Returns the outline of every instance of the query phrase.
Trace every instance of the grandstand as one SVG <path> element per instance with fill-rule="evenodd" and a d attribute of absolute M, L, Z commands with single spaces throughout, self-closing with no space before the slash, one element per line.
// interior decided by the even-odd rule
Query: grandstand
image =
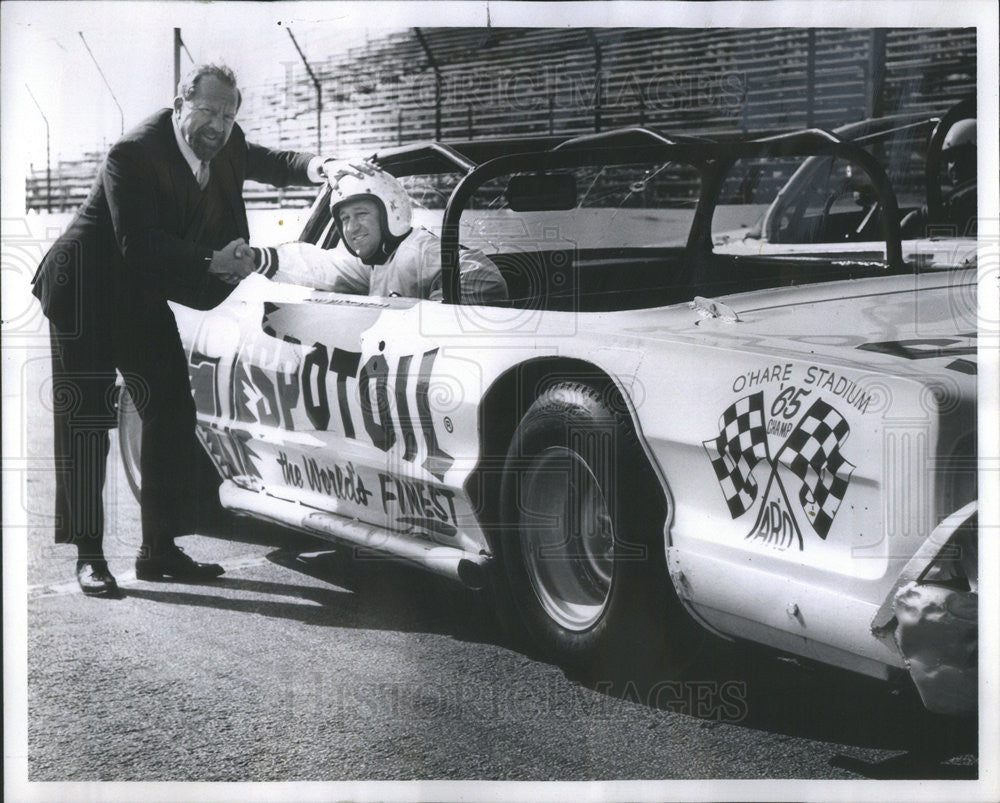
<path fill-rule="evenodd" d="M 376 38 L 359 36 L 359 45 L 344 50 L 313 36 L 304 49 L 323 92 L 317 126 L 317 94 L 303 64 L 289 64 L 284 79 L 245 87 L 240 122 L 249 137 L 273 146 L 347 156 L 369 153 L 381 147 L 429 139 L 488 139 L 530 134 L 576 134 L 630 125 L 647 125 L 663 131 L 716 137 L 814 126 L 831 127 L 860 118 L 912 111 L 935 112 L 976 89 L 975 29 L 886 29 L 426 28 L 395 31 Z M 26 208 L 71 209 L 83 199 L 101 158 L 98 153 L 54 165 L 52 199 L 47 199 L 45 170 L 33 170 L 26 181 Z M 248 205 L 305 205 L 313 195 L 312 190 L 277 191 L 247 184 Z M 351 32 L 339 31 L 338 42 Z"/>

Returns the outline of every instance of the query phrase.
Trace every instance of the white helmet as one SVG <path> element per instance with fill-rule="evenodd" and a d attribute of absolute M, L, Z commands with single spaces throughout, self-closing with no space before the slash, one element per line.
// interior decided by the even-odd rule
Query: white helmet
<path fill-rule="evenodd" d="M 329 161 L 324 166 L 324 172 L 332 190 L 330 199 L 331 209 L 335 224 L 340 230 L 340 223 L 337 213 L 339 205 L 351 200 L 368 199 L 377 201 L 381 208 L 383 231 L 396 239 L 404 236 L 410 231 L 412 214 L 410 198 L 403 187 L 394 177 L 369 162 Z"/>
<path fill-rule="evenodd" d="M 945 137 L 942 147 L 942 152 L 947 155 L 948 151 L 970 145 L 975 149 L 976 143 L 976 119 L 972 118 L 967 118 L 958 121 L 950 127 Z"/>

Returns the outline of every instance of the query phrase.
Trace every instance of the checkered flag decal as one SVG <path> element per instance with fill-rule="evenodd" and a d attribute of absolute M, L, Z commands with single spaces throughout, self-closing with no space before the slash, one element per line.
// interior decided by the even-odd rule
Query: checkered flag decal
<path fill-rule="evenodd" d="M 720 419 L 720 433 L 718 437 L 703 442 L 727 502 L 733 519 L 743 514 L 753 505 L 758 493 L 758 486 L 751 475 L 758 461 L 768 459 L 763 408 L 763 393 L 759 392 L 739 400 L 725 410 Z"/>
<path fill-rule="evenodd" d="M 827 403 L 820 399 L 815 401 L 789 436 L 776 459 L 788 465 L 791 471 L 804 482 L 798 497 L 802 505 L 815 504 L 819 509 L 811 524 L 821 538 L 825 539 L 845 493 L 855 466 L 843 458 L 839 450 L 851 431 L 845 419 Z"/>

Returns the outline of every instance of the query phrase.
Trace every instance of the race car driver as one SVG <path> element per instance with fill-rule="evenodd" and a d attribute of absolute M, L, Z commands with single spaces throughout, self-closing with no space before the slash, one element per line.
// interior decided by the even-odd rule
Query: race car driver
<path fill-rule="evenodd" d="M 258 272 L 277 281 L 300 284 L 322 290 L 378 296 L 403 296 L 440 301 L 442 297 L 441 246 L 438 237 L 422 227 L 412 228 L 411 201 L 401 184 L 392 176 L 369 163 L 344 162 L 325 165 L 325 171 L 332 188 L 331 211 L 342 241 L 338 248 L 326 249 L 308 243 L 292 242 L 273 248 L 252 248 Z M 506 301 L 508 297 L 506 284 L 497 267 L 480 251 L 461 247 L 459 254 L 461 301 L 466 304 L 486 304 Z"/>
<path fill-rule="evenodd" d="M 928 225 L 953 227 L 957 235 L 974 235 L 977 219 L 977 147 L 976 118 L 967 118 L 956 121 L 947 132 L 942 144 L 941 157 L 946 166 L 950 186 L 943 194 L 939 219 L 931 220 L 926 206 L 907 215 L 900 223 L 902 238 L 921 236 Z"/>
<path fill-rule="evenodd" d="M 942 149 L 942 158 L 947 163 L 948 176 L 952 184 L 943 201 L 943 212 L 946 222 L 958 226 L 961 234 L 970 234 L 969 226 L 974 224 L 977 212 L 977 149 L 976 120 L 970 118 L 957 121 L 949 130 L 945 138 Z"/>

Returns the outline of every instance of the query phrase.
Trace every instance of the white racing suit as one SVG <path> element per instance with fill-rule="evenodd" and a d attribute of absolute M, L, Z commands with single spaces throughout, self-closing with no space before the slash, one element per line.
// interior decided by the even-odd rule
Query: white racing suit
<path fill-rule="evenodd" d="M 354 294 L 412 297 L 438 301 L 442 299 L 441 247 L 439 238 L 424 228 L 414 228 L 382 265 L 369 265 L 350 253 L 341 242 L 335 249 L 324 249 L 308 243 L 294 242 L 263 250 L 261 272 L 277 281 L 304 285 L 315 289 Z M 495 264 L 479 250 L 459 247 L 461 298 L 462 304 L 483 304 L 508 300 L 506 283 Z"/>

